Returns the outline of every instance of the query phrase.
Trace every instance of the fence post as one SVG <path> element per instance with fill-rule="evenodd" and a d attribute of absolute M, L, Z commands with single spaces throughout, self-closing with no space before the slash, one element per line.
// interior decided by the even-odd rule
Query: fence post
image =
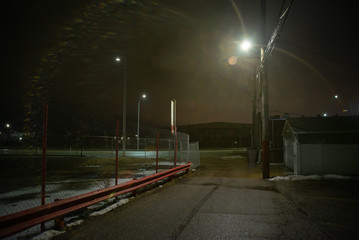
<path fill-rule="evenodd" d="M 157 144 L 156 159 L 156 173 L 158 173 L 158 160 L 159 146 L 159 131 L 157 131 Z"/>
<path fill-rule="evenodd" d="M 116 177 L 115 180 L 115 185 L 119 184 L 118 183 L 118 159 L 119 143 L 118 139 L 119 137 L 119 120 L 117 120 L 116 125 L 116 155 L 115 159 L 116 163 L 115 176 Z"/>
<path fill-rule="evenodd" d="M 145 144 L 144 149 L 144 156 L 146 160 L 146 137 L 144 140 L 144 146 Z"/>
<path fill-rule="evenodd" d="M 45 205 L 45 198 L 46 190 L 45 192 L 46 178 L 46 151 L 47 135 L 47 131 L 48 111 L 48 104 L 44 104 L 43 124 L 43 135 L 42 154 L 42 174 L 41 193 L 41 205 Z M 41 230 L 44 231 L 44 225 L 42 222 L 41 226 Z"/>
<path fill-rule="evenodd" d="M 171 139 L 168 139 L 169 145 L 169 149 L 168 147 L 169 151 L 169 162 L 171 159 L 171 152 L 170 154 L 171 150 Z"/>
<path fill-rule="evenodd" d="M 174 148 L 174 167 L 176 167 L 177 157 L 177 143 L 178 141 L 177 136 L 178 138 L 177 133 L 177 129 L 175 129 L 174 138 L 175 143 L 173 144 L 175 145 Z"/>

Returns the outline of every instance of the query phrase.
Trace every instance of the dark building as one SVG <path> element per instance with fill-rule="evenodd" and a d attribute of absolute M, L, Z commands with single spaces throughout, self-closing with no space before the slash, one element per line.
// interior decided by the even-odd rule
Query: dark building
<path fill-rule="evenodd" d="M 220 122 L 212 122 L 214 123 L 195 124 L 191 125 L 179 126 L 177 127 L 177 131 L 186 133 L 190 135 L 190 141 L 199 141 L 200 148 L 229 148 L 250 147 L 250 138 L 251 124 L 236 123 Z"/>

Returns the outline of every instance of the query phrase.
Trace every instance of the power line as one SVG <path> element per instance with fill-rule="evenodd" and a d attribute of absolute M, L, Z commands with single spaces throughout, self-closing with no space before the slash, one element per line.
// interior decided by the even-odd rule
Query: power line
<path fill-rule="evenodd" d="M 297 44 L 289 41 L 283 40 L 280 41 L 291 45 L 308 52 L 314 55 L 316 55 L 327 59 L 333 61 L 338 62 L 343 64 L 347 64 L 354 67 L 358 67 L 359 66 L 354 64 L 354 63 L 343 60 L 326 55 L 315 51 Z M 355 70 L 357 70 L 356 68 Z"/>

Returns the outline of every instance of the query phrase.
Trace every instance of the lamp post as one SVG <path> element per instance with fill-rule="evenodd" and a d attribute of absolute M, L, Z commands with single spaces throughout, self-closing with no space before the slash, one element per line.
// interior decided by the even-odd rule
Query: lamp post
<path fill-rule="evenodd" d="M 125 57 L 119 58 L 121 57 L 116 57 L 116 62 L 120 62 L 123 61 L 124 63 L 124 77 L 123 75 L 124 81 L 123 86 L 124 90 L 123 95 L 123 135 L 122 133 L 123 137 L 122 144 L 123 156 L 127 155 L 126 154 L 126 92 L 127 87 L 126 70 L 126 62 L 127 62 Z"/>
<path fill-rule="evenodd" d="M 268 95 L 268 82 L 266 74 L 267 66 L 266 62 L 264 60 L 264 50 L 261 46 L 260 53 L 260 57 L 259 66 L 255 72 L 253 95 L 253 99 L 252 122 L 252 138 L 255 138 L 255 134 L 256 130 L 255 126 L 256 122 L 255 120 L 256 116 L 256 84 L 257 80 L 261 85 L 262 103 L 262 152 L 263 174 L 263 178 L 269 178 L 269 133 L 268 124 L 269 118 Z M 251 49 L 252 45 L 250 41 L 243 41 L 239 47 L 244 51 L 248 51 Z M 254 139 L 252 141 L 252 147 L 257 145 Z"/>
<path fill-rule="evenodd" d="M 257 93 L 257 77 L 255 60 L 254 59 L 253 66 L 253 70 L 252 91 L 252 119 L 251 140 L 251 150 L 255 152 L 253 153 L 256 158 L 258 146 L 257 137 L 258 132 L 257 127 L 257 120 L 256 122 L 257 114 L 257 101 L 256 97 Z M 249 52 L 253 46 L 252 42 L 248 40 L 244 40 L 239 46 L 241 51 L 244 52 Z"/>
<path fill-rule="evenodd" d="M 138 102 L 138 115 L 137 130 L 137 150 L 139 150 L 139 133 L 140 135 L 139 129 L 140 123 L 139 125 L 140 121 L 140 105 L 141 99 L 144 99 L 148 96 L 145 94 L 143 94 L 139 97 Z"/>

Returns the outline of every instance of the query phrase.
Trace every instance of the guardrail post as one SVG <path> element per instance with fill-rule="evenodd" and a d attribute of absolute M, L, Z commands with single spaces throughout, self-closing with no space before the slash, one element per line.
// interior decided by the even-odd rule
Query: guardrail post
<path fill-rule="evenodd" d="M 56 217 L 54 220 L 55 225 L 55 229 L 61 231 L 65 230 L 65 225 L 64 216 L 59 216 L 61 217 Z M 54 201 L 56 201 L 54 202 L 58 201 L 62 199 L 55 199 Z"/>

